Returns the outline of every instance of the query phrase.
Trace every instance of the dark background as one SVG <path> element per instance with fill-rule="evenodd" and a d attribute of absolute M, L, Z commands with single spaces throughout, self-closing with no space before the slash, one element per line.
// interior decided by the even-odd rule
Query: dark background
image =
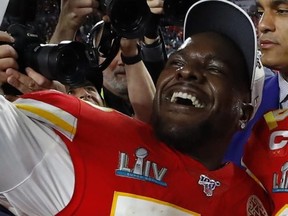
<path fill-rule="evenodd" d="M 43 43 L 49 42 L 54 30 L 57 23 L 58 18 L 60 11 L 60 0 L 10 0 L 2 23 L 0 29 L 5 31 L 11 24 L 16 23 L 21 23 L 31 28 L 31 32 L 33 32 L 37 34 Z M 182 42 L 182 28 L 178 25 L 168 24 L 164 22 L 166 24 L 161 24 L 161 28 L 168 53 L 172 50 L 177 49 Z M 94 17 L 90 16 L 85 23 L 79 30 L 77 40 L 83 40 L 87 35 L 92 26 L 99 20 L 99 17 Z M 255 9 L 255 0 L 232 0 L 232 2 L 236 3 L 246 11 L 250 13 L 252 8 Z"/>

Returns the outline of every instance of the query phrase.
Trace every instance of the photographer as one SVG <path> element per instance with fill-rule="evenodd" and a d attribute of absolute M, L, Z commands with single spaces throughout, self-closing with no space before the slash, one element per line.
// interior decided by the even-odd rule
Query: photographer
<path fill-rule="evenodd" d="M 105 102 L 103 102 L 99 93 L 102 85 L 99 83 L 95 86 L 90 87 L 95 88 L 95 96 L 92 97 L 91 94 L 87 92 L 87 83 L 93 84 L 90 82 L 81 83 L 77 86 L 65 86 L 57 81 L 53 80 L 54 81 L 49 80 L 42 75 L 38 73 L 31 68 L 26 68 L 25 72 L 27 75 L 23 74 L 11 69 L 7 70 L 6 73 L 0 72 L 0 77 L 3 82 L 7 82 L 22 92 L 25 93 L 47 89 L 55 89 L 59 91 L 74 95 L 87 101 L 87 93 L 89 95 L 88 101 L 98 105 L 103 106 Z M 127 87 L 129 90 L 129 95 L 132 99 L 133 106 L 140 112 L 136 112 L 134 117 L 143 121 L 149 122 L 151 114 L 150 112 L 154 95 L 155 89 L 152 79 L 147 72 L 139 69 L 139 67 L 141 68 L 143 63 L 140 60 L 139 63 L 131 65 L 124 65 L 127 78 Z M 127 56 L 134 56 L 138 54 L 137 44 L 137 40 L 127 40 L 123 38 L 120 43 L 122 52 L 125 52 Z M 11 95 L 6 95 L 6 98 L 12 101 L 18 98 Z M 14 69 L 19 69 L 16 59 L 9 59 L 14 62 Z M 17 58 L 17 53 L 12 49 L 11 53 Z M 139 96 L 139 87 L 143 92 Z M 76 90 L 83 92 L 80 94 L 76 94 Z M 6 35 L 5 38 L 8 36 L 7 33 L 1 32 L 1 34 Z M 10 49 L 12 48 L 7 45 L 3 45 Z M 140 71 L 136 74 L 135 70 Z M 94 98 L 92 102 L 90 98 Z"/>
<path fill-rule="evenodd" d="M 104 98 L 107 100 L 100 102 L 98 100 L 97 104 L 106 104 L 136 118 L 148 122 L 150 121 L 152 97 L 154 96 L 155 88 L 149 74 L 143 75 L 136 73 L 139 76 L 130 75 L 133 79 L 126 77 L 127 75 L 125 68 L 130 66 L 126 66 L 121 62 L 120 51 L 105 71 L 112 69 L 113 74 L 115 65 L 117 70 L 123 70 L 125 74 L 125 79 L 120 81 L 120 85 L 123 84 L 125 91 L 124 95 L 117 94 L 117 90 L 113 91 L 115 88 L 114 82 L 108 82 L 104 75 L 104 85 L 108 83 L 112 89 L 113 94 L 108 90 L 104 90 Z M 54 44 L 58 40 L 62 41 L 73 38 L 79 25 L 84 22 L 86 15 L 95 12 L 95 7 L 98 4 L 94 1 L 61 1 L 62 8 L 56 30 L 51 40 Z M 22 74 L 18 74 L 15 72 L 7 72 L 10 73 L 15 73 L 8 80 L 12 86 L 16 87 L 22 92 L 28 93 L 27 92 L 50 88 L 55 88 L 63 92 L 63 87 L 54 81 L 52 83 L 40 75 L 35 75 L 30 68 L 27 72 L 27 75 L 32 74 L 33 76 L 34 82 Z M 99 94 L 101 91 L 99 87 L 99 80 L 101 80 L 99 76 L 95 75 L 98 80 L 91 80 L 95 85 L 98 92 L 96 96 L 100 98 Z M 138 50 L 135 42 L 135 50 L 131 47 L 131 51 L 132 55 L 138 55 Z M 76 92 L 68 89 L 75 89 L 75 86 L 67 86 L 68 90 L 70 94 L 74 94 Z M 85 87 L 77 84 L 79 91 L 86 92 Z M 117 80 L 116 86 L 119 86 L 119 80 Z M 94 71 L 94 75 L 100 72 Z M 124 39 L 122 39 L 120 44 L 122 44 Z M 68 39 L 67 35 L 71 35 Z M 131 110 L 131 103 L 133 108 Z M 135 70 L 138 70 L 135 66 Z M 120 98 L 120 104 L 118 102 Z M 33 89 L 31 86 L 33 84 Z M 116 93 L 116 97 L 114 93 Z"/>
<path fill-rule="evenodd" d="M 121 52 L 119 52 L 108 66 L 103 72 L 103 97 L 107 106 L 115 109 L 130 116 L 136 115 L 146 122 L 149 118 L 150 109 L 148 105 L 152 102 L 141 102 L 141 100 L 152 98 L 149 92 L 145 92 L 140 85 L 138 85 L 136 80 L 141 78 L 136 76 L 133 80 L 129 79 L 131 82 L 135 91 L 132 92 L 128 86 L 128 77 L 126 77 L 125 65 L 122 61 L 121 56 Z M 141 54 L 144 62 L 154 82 L 155 83 L 164 64 L 165 59 L 165 55 L 162 44 L 159 37 L 158 30 L 159 16 L 155 14 L 151 14 L 149 17 L 149 24 L 154 24 L 148 28 L 146 28 L 145 36 L 142 41 L 139 37 L 141 48 Z M 58 43 L 63 40 L 73 40 L 77 31 L 85 21 L 83 18 L 83 14 L 77 14 L 75 9 L 80 3 L 73 1 L 65 1 L 61 3 L 63 8 L 61 11 L 58 23 L 55 31 L 51 39 L 51 43 Z M 146 2 L 150 5 L 152 11 L 159 13 L 163 12 L 162 11 L 163 2 L 155 0 Z M 74 17 L 74 21 L 70 19 L 71 15 L 70 15 L 74 10 Z M 100 63 L 106 59 L 104 58 L 100 58 Z M 144 80 L 148 81 L 150 79 L 144 78 Z M 102 11 L 102 16 L 106 12 Z M 135 73 L 138 73 L 135 68 Z M 143 93 L 148 95 L 146 97 Z M 139 89 L 135 88 L 138 86 Z"/>
<path fill-rule="evenodd" d="M 60 12 L 58 20 L 55 31 L 59 34 L 53 34 L 51 40 L 50 38 L 50 43 L 57 43 L 62 42 L 63 38 L 68 40 L 74 38 L 76 35 L 76 33 L 79 28 L 85 21 L 87 16 L 93 14 L 97 16 L 99 16 L 99 10 L 98 12 L 99 3 L 100 5 L 99 0 L 61 0 L 60 7 Z"/>

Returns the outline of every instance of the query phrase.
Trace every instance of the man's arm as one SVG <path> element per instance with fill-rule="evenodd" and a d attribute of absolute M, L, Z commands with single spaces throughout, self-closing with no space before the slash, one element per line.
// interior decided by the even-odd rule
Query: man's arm
<path fill-rule="evenodd" d="M 85 21 L 86 17 L 91 14 L 96 12 L 96 10 L 99 4 L 98 0 L 61 0 L 61 10 L 57 24 L 54 32 L 50 40 L 50 43 L 59 43 L 64 40 L 74 40 L 76 33 L 80 27 Z"/>
<path fill-rule="evenodd" d="M 136 118 L 145 122 L 150 122 L 151 120 L 152 108 L 152 104 L 155 92 L 155 86 L 151 77 L 142 60 L 133 64 L 125 64 L 125 68 L 127 80 L 128 93 L 130 101 L 135 113 L 135 118 Z M 121 39 L 121 49 L 122 55 L 129 58 L 130 57 L 137 56 L 139 51 L 137 47 L 137 40 L 133 40 Z"/>

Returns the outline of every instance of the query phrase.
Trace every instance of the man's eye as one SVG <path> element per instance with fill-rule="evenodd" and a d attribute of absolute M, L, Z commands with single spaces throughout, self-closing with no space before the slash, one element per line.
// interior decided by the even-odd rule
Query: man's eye
<path fill-rule="evenodd" d="M 256 12 L 257 19 L 258 17 L 260 19 L 263 15 L 263 11 L 259 12 L 260 11 Z"/>
<path fill-rule="evenodd" d="M 280 14 L 287 15 L 288 13 L 288 9 L 277 9 L 277 13 Z"/>
<path fill-rule="evenodd" d="M 258 8 L 256 14 L 257 17 L 260 18 L 263 16 L 264 10 L 260 8 Z"/>
<path fill-rule="evenodd" d="M 92 92 L 96 92 L 96 89 L 92 86 L 87 86 L 85 89 L 88 91 Z"/>
<path fill-rule="evenodd" d="M 184 65 L 185 64 L 181 61 L 177 60 L 174 60 L 170 61 L 169 65 L 173 66 L 176 67 L 174 66 L 179 67 L 183 67 Z"/>
<path fill-rule="evenodd" d="M 211 66 L 207 68 L 208 71 L 212 73 L 222 73 L 222 69 L 221 71 L 218 67 Z"/>

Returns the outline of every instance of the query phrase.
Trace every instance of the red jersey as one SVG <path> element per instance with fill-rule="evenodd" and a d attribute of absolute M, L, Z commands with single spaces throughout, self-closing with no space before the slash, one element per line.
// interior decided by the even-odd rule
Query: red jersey
<path fill-rule="evenodd" d="M 24 97 L 51 104 L 72 115 L 77 119 L 76 127 L 70 129 L 73 135 L 71 139 L 55 130 L 67 145 L 73 163 L 75 175 L 75 188 L 70 203 L 57 215 L 61 216 L 72 215 L 97 215 L 102 216 L 113 215 L 117 216 L 124 215 L 166 215 L 170 216 L 203 215 L 207 216 L 214 215 L 265 216 L 269 215 L 270 204 L 263 189 L 242 170 L 230 163 L 215 171 L 210 171 L 197 161 L 170 148 L 155 138 L 152 128 L 148 125 L 117 112 L 106 108 L 95 107 L 72 96 L 48 91 L 26 95 Z"/>
<path fill-rule="evenodd" d="M 265 114 L 255 126 L 253 132 L 249 141 L 245 147 L 245 153 L 243 157 L 243 162 L 250 172 L 252 172 L 260 182 L 261 182 L 272 198 L 275 208 L 273 215 L 287 215 L 288 213 L 288 162 L 288 114 L 288 109 L 271 111 Z"/>

